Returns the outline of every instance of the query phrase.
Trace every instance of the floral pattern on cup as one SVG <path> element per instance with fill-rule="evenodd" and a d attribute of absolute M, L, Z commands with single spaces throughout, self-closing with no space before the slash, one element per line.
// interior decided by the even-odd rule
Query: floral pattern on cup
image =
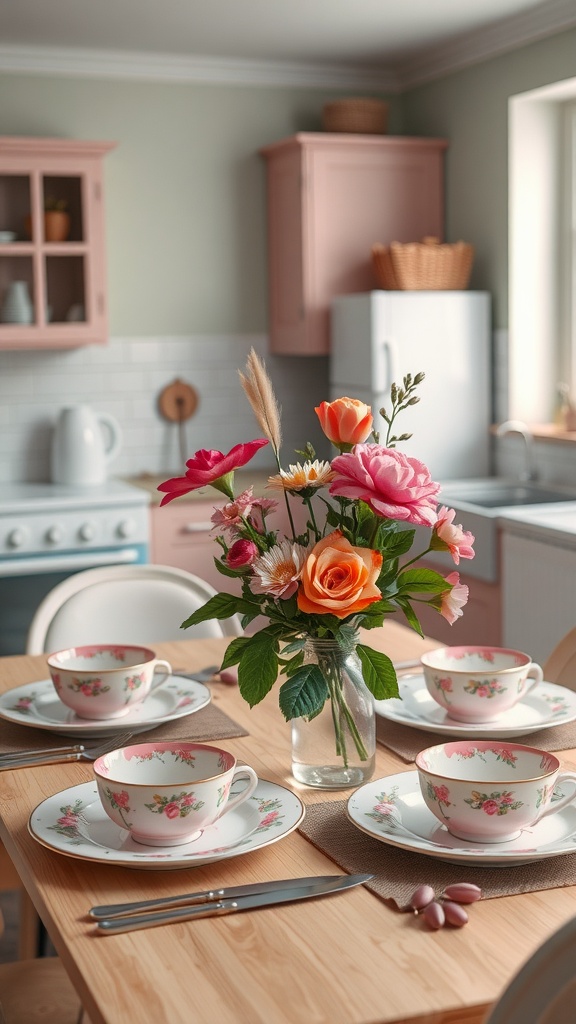
<path fill-rule="evenodd" d="M 523 801 L 515 800 L 512 792 L 504 790 L 505 791 L 493 791 L 489 793 L 482 793 L 477 791 L 473 791 L 470 798 L 465 798 L 465 803 L 475 810 L 480 810 L 489 815 L 497 814 L 501 816 L 518 809 L 523 806 Z M 541 800 L 541 792 L 538 801 L 537 806 L 540 806 Z"/>
<path fill-rule="evenodd" d="M 378 795 L 377 802 L 374 806 L 371 812 L 367 812 L 367 816 L 380 824 L 386 823 L 390 816 L 395 814 L 396 810 L 396 803 L 399 790 L 399 786 L 394 786 L 389 793 L 383 792 Z"/>
<path fill-rule="evenodd" d="M 184 791 L 177 794 L 173 794 L 170 796 L 162 796 L 156 795 L 153 803 L 146 803 L 145 807 L 149 809 L 152 813 L 160 814 L 164 814 L 170 819 L 187 817 L 191 812 L 200 810 L 204 805 L 204 801 L 195 799 L 194 794 Z M 222 802 L 221 795 L 218 802 Z"/>
<path fill-rule="evenodd" d="M 75 679 L 71 681 L 67 688 L 77 693 L 82 693 L 85 697 L 93 698 L 101 696 L 109 691 L 110 687 L 104 684 L 101 678 L 95 677 L 95 678 L 81 680 Z"/>
<path fill-rule="evenodd" d="M 487 679 L 479 681 L 471 681 L 464 687 L 465 691 L 481 698 L 485 698 L 490 699 L 501 693 L 505 693 L 507 689 L 497 679 Z"/>
<path fill-rule="evenodd" d="M 444 809 L 451 806 L 450 795 L 449 789 L 444 785 L 436 785 L 429 781 L 427 783 L 427 794 L 430 800 L 436 803 L 439 811 L 443 818 L 447 819 L 449 818 Z"/>

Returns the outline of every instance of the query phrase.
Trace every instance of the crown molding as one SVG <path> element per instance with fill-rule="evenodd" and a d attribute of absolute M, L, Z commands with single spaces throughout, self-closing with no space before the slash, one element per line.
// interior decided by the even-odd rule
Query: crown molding
<path fill-rule="evenodd" d="M 362 65 L 310 64 L 302 62 L 264 61 L 152 53 L 142 53 L 74 48 L 0 46 L 0 72 L 182 83 L 192 82 L 213 85 L 234 85 L 378 91 L 382 93 L 398 93 L 576 26 L 576 5 L 574 0 L 546 0 L 530 10 L 501 20 L 487 27 L 463 34 L 444 44 L 423 50 L 416 56 L 388 68 Z"/>
<path fill-rule="evenodd" d="M 398 85 L 396 75 L 384 69 L 362 66 L 316 65 L 275 61 L 255 61 L 210 57 L 81 49 L 41 47 L 23 47 L 0 45 L 0 72 L 172 82 L 194 82 L 214 85 L 287 86 L 326 89 L 368 89 L 383 92 L 397 91 Z"/>
<path fill-rule="evenodd" d="M 576 5 L 573 0 L 547 0 L 530 10 L 501 20 L 487 27 L 458 37 L 448 43 L 423 51 L 420 55 L 405 62 L 397 68 L 398 88 L 400 92 L 518 48 L 576 26 Z"/>

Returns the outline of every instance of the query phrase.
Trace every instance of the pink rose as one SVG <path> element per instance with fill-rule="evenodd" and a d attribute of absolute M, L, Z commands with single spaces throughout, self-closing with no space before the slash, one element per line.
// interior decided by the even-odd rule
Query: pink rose
<path fill-rule="evenodd" d="M 470 532 L 463 530 L 461 525 L 454 525 L 455 510 L 442 506 L 438 512 L 438 519 L 435 525 L 431 545 L 431 550 L 449 550 L 456 566 L 461 558 L 473 559 L 475 553 L 472 546 L 475 538 Z"/>
<path fill-rule="evenodd" d="M 451 585 L 451 590 L 442 594 L 440 612 L 443 617 L 452 625 L 458 617 L 463 616 L 462 607 L 467 603 L 469 592 L 468 586 L 461 584 L 458 572 L 453 572 L 446 577 L 446 582 Z"/>
<path fill-rule="evenodd" d="M 249 540 L 239 539 L 231 546 L 226 555 L 225 561 L 229 568 L 234 569 L 241 569 L 250 566 L 258 556 L 259 552 L 255 543 Z"/>
<path fill-rule="evenodd" d="M 450 677 L 447 678 L 444 678 L 439 681 L 439 688 L 444 692 L 452 693 L 452 681 Z"/>
<path fill-rule="evenodd" d="M 180 816 L 180 810 L 178 805 L 174 802 L 169 802 L 164 809 L 164 812 L 169 819 L 174 819 Z"/>
<path fill-rule="evenodd" d="M 354 500 L 360 499 L 367 503 L 374 513 L 381 517 L 431 527 L 436 523 L 436 497 L 440 486 L 433 481 L 426 466 L 415 458 L 408 457 L 397 451 L 380 445 L 357 444 L 352 452 L 336 456 L 332 461 L 332 469 L 337 473 L 329 488 L 331 494 Z"/>
<path fill-rule="evenodd" d="M 157 490 L 167 492 L 161 502 L 161 506 L 182 495 L 210 484 L 233 499 L 231 481 L 234 470 L 248 463 L 260 448 L 269 443 L 266 439 L 257 439 L 250 442 L 236 445 L 225 455 L 217 450 L 199 450 L 186 464 L 188 468 L 184 477 L 171 478 L 158 486 Z"/>
<path fill-rule="evenodd" d="M 112 797 L 118 806 L 126 808 L 129 806 L 129 796 L 127 791 L 122 791 L 118 793 L 112 793 Z"/>
<path fill-rule="evenodd" d="M 481 808 L 483 811 L 489 815 L 493 815 L 498 813 L 499 807 L 498 803 L 496 801 L 488 799 L 483 802 Z"/>
<path fill-rule="evenodd" d="M 435 795 L 439 802 L 446 804 L 449 804 L 449 791 L 446 786 L 442 785 L 443 786 L 434 786 L 434 791 Z"/>
<path fill-rule="evenodd" d="M 490 689 L 487 685 L 483 684 L 478 687 L 476 692 L 479 697 L 490 697 Z"/>

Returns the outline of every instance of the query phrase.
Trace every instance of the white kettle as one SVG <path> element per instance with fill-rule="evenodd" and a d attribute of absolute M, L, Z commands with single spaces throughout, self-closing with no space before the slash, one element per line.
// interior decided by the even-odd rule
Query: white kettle
<path fill-rule="evenodd" d="M 118 455 L 121 445 L 121 429 L 116 419 L 109 414 L 95 413 L 88 405 L 78 405 L 61 409 L 53 434 L 51 453 L 51 476 L 54 483 L 84 486 L 100 485 L 106 480 L 109 462 Z"/>

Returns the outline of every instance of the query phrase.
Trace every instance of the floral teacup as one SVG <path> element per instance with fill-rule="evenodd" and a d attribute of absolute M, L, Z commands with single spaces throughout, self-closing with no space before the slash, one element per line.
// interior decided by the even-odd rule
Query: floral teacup
<path fill-rule="evenodd" d="M 102 720 L 117 718 L 126 714 L 166 681 L 173 672 L 169 662 L 157 658 L 154 651 L 144 647 L 112 644 L 75 647 L 50 654 L 47 661 L 53 685 L 60 700 L 80 717 L 87 719 Z"/>
<path fill-rule="evenodd" d="M 469 740 L 445 743 L 418 752 L 416 763 L 422 795 L 427 806 L 455 837 L 478 843 L 494 843 L 510 841 L 518 837 L 522 830 L 576 799 L 576 772 L 561 769 L 560 762 L 553 754 L 517 743 L 492 740 Z M 569 789 L 567 794 L 558 790 L 566 783 Z"/>
<path fill-rule="evenodd" d="M 248 799 L 253 793 L 258 783 L 258 775 L 249 765 L 238 765 L 233 755 L 219 747 L 182 741 L 141 743 L 117 749 L 102 756 L 93 763 L 99 794 L 104 810 L 115 823 L 128 831 L 135 841 L 148 846 L 173 846 L 189 842 L 204 829 Z M 231 786 L 242 777 L 249 782 L 241 792 L 230 797 Z"/>
<path fill-rule="evenodd" d="M 482 723 L 497 719 L 499 715 L 513 707 L 534 686 L 543 679 L 542 669 L 526 654 L 517 650 L 487 646 L 459 646 L 438 648 L 421 655 L 421 661 L 426 687 L 432 698 L 455 720 L 471 723 Z"/>

